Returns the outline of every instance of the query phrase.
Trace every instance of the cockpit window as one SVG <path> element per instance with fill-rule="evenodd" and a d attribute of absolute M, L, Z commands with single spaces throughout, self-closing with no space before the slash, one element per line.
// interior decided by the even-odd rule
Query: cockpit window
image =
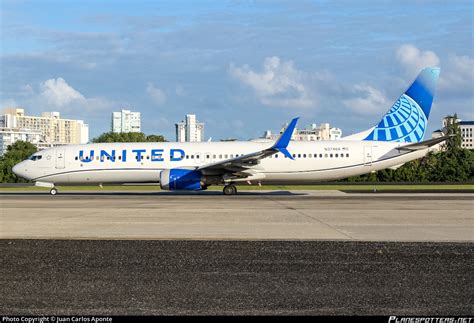
<path fill-rule="evenodd" d="M 39 160 L 42 159 L 42 155 L 32 155 L 29 159 L 33 161 Z"/>

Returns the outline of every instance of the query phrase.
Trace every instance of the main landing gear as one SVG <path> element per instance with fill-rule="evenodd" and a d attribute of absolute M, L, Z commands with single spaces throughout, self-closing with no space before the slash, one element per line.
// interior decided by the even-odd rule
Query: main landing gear
<path fill-rule="evenodd" d="M 226 185 L 223 189 L 223 194 L 226 195 L 236 195 L 237 193 L 237 189 L 235 185 L 229 184 L 230 185 Z"/>
<path fill-rule="evenodd" d="M 50 193 L 51 195 L 55 195 L 59 192 L 58 191 L 54 186 L 53 188 L 51 188 Z"/>

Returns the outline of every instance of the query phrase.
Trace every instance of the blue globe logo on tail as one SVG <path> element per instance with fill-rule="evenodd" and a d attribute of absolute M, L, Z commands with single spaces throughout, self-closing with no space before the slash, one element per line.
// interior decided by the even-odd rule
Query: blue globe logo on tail
<path fill-rule="evenodd" d="M 364 140 L 387 141 L 414 142 L 418 142 L 422 140 L 426 131 L 427 122 L 427 118 L 419 105 L 415 101 L 405 94 L 403 94 L 392 107 L 370 134 Z"/>
<path fill-rule="evenodd" d="M 427 129 L 427 124 L 433 99 L 435 88 L 439 75 L 440 69 L 436 67 L 423 69 L 410 87 L 402 94 L 391 108 L 378 124 L 373 128 L 367 137 L 362 140 L 373 141 L 419 142 L 422 141 Z"/>

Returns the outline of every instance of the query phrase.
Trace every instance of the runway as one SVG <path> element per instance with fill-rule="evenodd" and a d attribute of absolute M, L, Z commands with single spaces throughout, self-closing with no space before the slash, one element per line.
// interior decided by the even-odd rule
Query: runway
<path fill-rule="evenodd" d="M 412 193 L 390 194 L 349 194 L 338 191 L 314 191 L 242 192 L 237 196 L 222 196 L 220 192 L 176 194 L 168 192 L 103 193 L 65 192 L 53 197 L 44 193 L 0 193 L 0 237 L 4 239 L 187 239 L 208 240 L 337 240 L 362 241 L 474 241 L 474 194 Z"/>

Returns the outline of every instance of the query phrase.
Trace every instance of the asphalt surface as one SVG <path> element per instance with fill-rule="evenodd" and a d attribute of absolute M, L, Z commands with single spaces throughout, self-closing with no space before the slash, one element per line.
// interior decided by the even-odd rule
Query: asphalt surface
<path fill-rule="evenodd" d="M 31 315 L 54 314 L 58 315 L 165 314 L 361 314 L 399 315 L 468 315 L 473 313 L 473 243 L 428 243 L 328 241 L 208 241 L 52 240 L 5 240 L 0 240 L 0 314 Z"/>
<path fill-rule="evenodd" d="M 247 191 L 235 196 L 224 196 L 219 192 L 205 192 L 201 194 L 174 194 L 170 192 L 97 193 L 79 192 L 64 192 L 56 196 L 34 193 L 0 194 L 0 238 L 5 239 L 164 239 L 239 240 L 340 240 L 363 241 L 417 241 L 474 242 L 474 194 L 442 194 L 438 193 L 422 194 L 405 193 L 401 194 L 348 194 L 338 191 L 279 191 L 257 192 Z"/>

